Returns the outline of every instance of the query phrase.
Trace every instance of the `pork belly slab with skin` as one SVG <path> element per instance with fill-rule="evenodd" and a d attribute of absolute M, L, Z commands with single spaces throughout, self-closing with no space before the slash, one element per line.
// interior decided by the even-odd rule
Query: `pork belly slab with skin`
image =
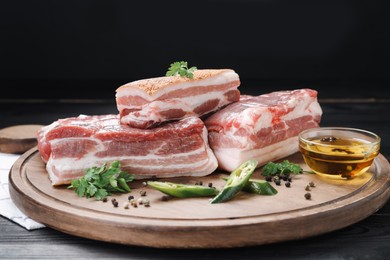
<path fill-rule="evenodd" d="M 240 94 L 239 90 L 237 89 L 240 84 L 239 76 L 232 69 L 222 69 L 218 70 L 196 70 L 193 74 L 193 79 L 177 76 L 152 78 L 135 81 L 124 85 L 118 88 L 116 92 L 116 99 L 117 107 L 120 113 L 121 123 L 126 124 L 132 127 L 145 129 L 153 127 L 167 121 L 178 120 L 186 117 L 193 116 L 200 117 L 239 100 Z"/>
<path fill-rule="evenodd" d="M 317 100 L 317 91 L 309 89 L 299 89 L 288 91 L 279 91 L 257 96 L 241 96 L 240 101 L 232 104 L 212 115 L 205 121 L 209 134 L 209 144 L 218 160 L 219 168 L 228 171 L 232 171 L 242 163 L 249 159 L 255 159 L 259 162 L 258 167 L 270 161 L 277 160 L 292 154 L 298 151 L 298 135 L 301 131 L 309 128 L 318 127 L 322 116 L 322 110 Z"/>
<path fill-rule="evenodd" d="M 119 115 L 86 116 L 81 115 L 78 117 L 61 119 L 41 129 L 38 134 L 38 147 L 41 157 L 46 163 L 46 168 L 53 185 L 69 184 L 74 179 L 81 177 L 85 174 L 85 169 L 95 166 L 101 166 L 104 162 L 121 161 L 121 169 L 135 175 L 137 179 L 153 177 L 204 176 L 213 172 L 217 167 L 217 161 L 207 142 L 207 129 L 199 118 L 191 117 L 153 129 L 147 130 L 132 128 L 126 125 L 120 125 Z"/>

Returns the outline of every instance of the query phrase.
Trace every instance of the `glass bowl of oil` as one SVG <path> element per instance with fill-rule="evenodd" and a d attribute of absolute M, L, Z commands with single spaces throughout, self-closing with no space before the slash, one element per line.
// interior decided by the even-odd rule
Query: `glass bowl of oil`
<path fill-rule="evenodd" d="M 299 149 L 306 163 L 312 171 L 321 176 L 336 179 L 351 179 L 361 175 L 369 169 L 374 159 L 379 154 L 381 138 L 376 134 L 362 129 L 339 127 L 319 127 L 305 130 L 299 134 Z"/>

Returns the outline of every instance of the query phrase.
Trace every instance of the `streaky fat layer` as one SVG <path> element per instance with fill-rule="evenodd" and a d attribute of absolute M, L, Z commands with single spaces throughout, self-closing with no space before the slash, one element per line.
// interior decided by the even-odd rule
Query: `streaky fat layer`
<path fill-rule="evenodd" d="M 297 143 L 298 137 L 295 136 L 277 143 L 259 149 L 243 150 L 235 148 L 214 149 L 214 153 L 218 159 L 218 163 L 220 168 L 228 171 L 233 171 L 237 166 L 250 159 L 254 159 L 258 161 L 258 166 L 264 165 L 266 163 L 292 154 L 298 151 L 298 147 Z"/>
<path fill-rule="evenodd" d="M 218 163 L 214 154 L 208 145 L 208 133 L 206 127 L 203 127 L 202 136 L 204 145 L 197 149 L 185 153 L 175 154 L 171 163 L 166 165 L 152 164 L 143 165 L 142 161 L 163 159 L 166 160 L 166 156 L 161 156 L 157 155 L 158 149 L 153 150 L 146 156 L 121 156 L 97 157 L 96 154 L 106 149 L 104 143 L 109 141 L 103 142 L 96 138 L 88 138 L 96 143 L 94 150 L 86 154 L 81 158 L 55 158 L 52 153 L 47 163 L 46 168 L 53 185 L 69 184 L 74 179 L 81 177 L 85 174 L 85 169 L 96 166 L 99 166 L 106 162 L 108 163 L 117 160 L 123 162 L 131 159 L 133 163 L 130 165 L 121 164 L 122 168 L 136 169 L 136 172 L 129 172 L 136 175 L 137 179 L 149 178 L 153 176 L 169 177 L 190 176 L 204 176 L 210 174 L 218 167 Z M 172 163 L 178 159 L 198 155 L 204 159 L 193 161 L 186 160 L 186 163 Z M 61 139 L 52 141 L 52 145 L 60 144 L 67 141 Z M 73 141 L 78 139 L 82 142 L 86 138 L 71 138 Z M 150 168 L 155 170 L 153 174 L 149 174 Z M 60 173 L 60 178 L 57 173 Z M 138 164 L 133 161 L 138 162 Z"/>
<path fill-rule="evenodd" d="M 116 96 L 117 98 L 125 96 L 134 96 L 135 94 L 149 101 L 152 101 L 159 98 L 161 96 L 173 91 L 183 89 L 189 88 L 197 85 L 202 86 L 216 85 L 225 84 L 234 81 L 239 81 L 239 75 L 232 70 L 228 69 L 222 70 L 198 70 L 194 72 L 194 79 L 190 80 L 186 78 L 178 76 L 170 77 L 160 77 L 134 81 L 119 87 L 116 91 Z M 215 71 L 215 73 L 208 73 L 210 77 L 205 77 L 203 72 L 207 73 L 209 71 Z M 154 87 L 154 91 L 146 91 L 144 90 L 150 87 Z M 202 77 L 197 77 L 198 73 L 202 73 Z M 149 85 L 143 88 L 140 86 L 144 86 Z"/>

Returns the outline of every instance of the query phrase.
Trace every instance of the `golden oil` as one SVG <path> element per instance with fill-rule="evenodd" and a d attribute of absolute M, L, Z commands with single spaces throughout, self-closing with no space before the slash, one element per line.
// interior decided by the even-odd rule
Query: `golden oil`
<path fill-rule="evenodd" d="M 332 136 L 321 136 L 317 137 L 303 139 L 301 138 L 299 142 L 299 148 L 307 165 L 317 174 L 337 179 L 350 179 L 360 175 L 367 171 L 371 165 L 374 159 L 379 154 L 379 143 L 374 144 L 363 139 Z"/>

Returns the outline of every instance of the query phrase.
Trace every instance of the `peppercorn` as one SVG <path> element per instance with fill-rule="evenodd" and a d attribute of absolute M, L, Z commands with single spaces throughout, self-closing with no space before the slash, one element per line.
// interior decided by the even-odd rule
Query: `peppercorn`
<path fill-rule="evenodd" d="M 288 174 L 283 174 L 282 177 L 283 180 L 286 181 L 288 180 L 289 176 Z"/>
<path fill-rule="evenodd" d="M 292 177 L 288 177 L 287 181 L 292 182 Z"/>
<path fill-rule="evenodd" d="M 213 183 L 209 182 L 211 183 L 208 183 L 208 187 L 211 187 L 209 188 L 213 187 Z"/>
<path fill-rule="evenodd" d="M 118 203 L 115 198 L 112 198 L 111 201 L 114 207 L 117 207 L 118 205 Z"/>
<path fill-rule="evenodd" d="M 143 204 L 143 200 L 144 199 L 140 198 L 137 200 L 138 204 L 142 205 Z"/>
<path fill-rule="evenodd" d="M 328 136 L 330 137 L 325 137 L 321 138 L 321 140 L 319 141 L 324 142 L 333 142 L 337 140 L 337 138 L 332 136 Z"/>
<path fill-rule="evenodd" d="M 265 178 L 266 181 L 271 182 L 272 182 L 273 178 L 273 177 L 269 175 L 268 174 Z"/>
<path fill-rule="evenodd" d="M 291 183 L 287 181 L 285 184 L 285 186 L 289 188 L 290 186 L 291 188 Z"/>
<path fill-rule="evenodd" d="M 315 187 L 314 181 L 313 183 L 312 181 L 309 183 L 310 187 Z"/>
<path fill-rule="evenodd" d="M 305 193 L 305 195 L 304 195 L 307 200 L 310 200 L 311 198 L 311 193 Z"/>
<path fill-rule="evenodd" d="M 169 196 L 162 196 L 161 199 L 163 201 L 168 201 L 169 200 Z"/>
<path fill-rule="evenodd" d="M 129 202 L 130 201 L 135 198 L 134 197 L 133 195 L 129 195 L 128 198 Z"/>
<path fill-rule="evenodd" d="M 146 196 L 146 191 L 145 190 L 141 190 L 140 193 L 141 196 Z"/>
<path fill-rule="evenodd" d="M 275 184 L 279 186 L 281 185 L 281 183 L 280 179 L 274 179 Z"/>
<path fill-rule="evenodd" d="M 107 202 L 107 197 L 104 197 L 102 200 L 104 203 Z"/>
<path fill-rule="evenodd" d="M 150 207 L 150 201 L 146 199 L 143 201 L 143 205 L 146 207 Z"/>
<path fill-rule="evenodd" d="M 137 203 L 134 199 L 130 201 L 130 204 L 134 207 L 136 208 L 137 207 Z"/>
<path fill-rule="evenodd" d="M 308 184 L 305 188 L 306 191 L 310 191 L 311 190 L 309 185 Z"/>

